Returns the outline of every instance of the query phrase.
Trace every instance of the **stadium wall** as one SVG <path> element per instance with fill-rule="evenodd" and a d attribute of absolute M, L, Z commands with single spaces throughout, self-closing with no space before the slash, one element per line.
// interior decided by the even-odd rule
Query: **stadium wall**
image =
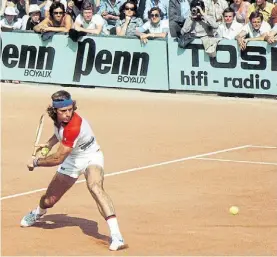
<path fill-rule="evenodd" d="M 144 46 L 137 38 L 94 36 L 88 36 L 81 38 L 79 42 L 75 43 L 64 34 L 55 34 L 51 40 L 42 41 L 40 34 L 23 31 L 17 32 L 3 32 L 1 36 L 1 80 L 17 80 L 29 82 L 62 84 L 82 86 L 92 86 L 149 90 L 167 91 L 171 90 L 178 91 L 189 91 L 212 92 L 277 96 L 277 44 L 271 46 L 265 42 L 250 42 L 246 50 L 242 52 L 238 49 L 237 42 L 232 40 L 223 40 L 218 43 L 216 58 L 211 58 L 205 53 L 201 40 L 197 39 L 185 49 L 179 48 L 176 40 L 170 38 L 166 40 L 151 40 Z"/>

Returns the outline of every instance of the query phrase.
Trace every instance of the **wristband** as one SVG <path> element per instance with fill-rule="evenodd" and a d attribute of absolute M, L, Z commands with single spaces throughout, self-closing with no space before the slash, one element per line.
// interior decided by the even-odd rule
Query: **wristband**
<path fill-rule="evenodd" d="M 33 158 L 33 165 L 34 167 L 38 167 L 38 162 L 39 158 L 35 158 L 34 160 Z"/>

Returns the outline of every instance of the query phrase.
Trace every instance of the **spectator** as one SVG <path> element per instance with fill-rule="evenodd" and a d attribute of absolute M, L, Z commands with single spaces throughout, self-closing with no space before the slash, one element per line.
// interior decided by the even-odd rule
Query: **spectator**
<path fill-rule="evenodd" d="M 263 15 L 261 12 L 257 11 L 251 13 L 249 18 L 250 22 L 245 25 L 244 26 L 239 34 L 236 38 L 238 42 L 239 46 L 241 50 L 245 50 L 248 42 L 251 41 L 262 41 L 264 40 L 266 35 L 270 32 L 271 28 L 269 24 L 263 20 Z"/>
<path fill-rule="evenodd" d="M 256 2 L 250 5 L 249 9 L 248 10 L 248 16 L 246 20 L 246 23 L 250 22 L 249 21 L 249 17 L 252 12 L 260 11 L 263 15 L 263 21 L 268 22 L 270 22 L 270 18 L 273 7 L 274 9 L 274 4 L 270 3 L 265 0 L 256 0 Z"/>
<path fill-rule="evenodd" d="M 4 16 L 0 21 L 0 27 L 1 31 L 7 31 L 20 30 L 22 26 L 22 19 L 18 18 L 18 13 L 15 8 L 16 7 L 8 6 L 7 6 L 4 11 Z M 13 83 L 18 84 L 21 82 L 16 80 L 11 81 L 9 80 L 5 80 L 4 82 L 8 83 L 12 82 Z"/>
<path fill-rule="evenodd" d="M 161 20 L 163 15 L 161 9 L 158 7 L 152 7 L 148 14 L 149 20 L 143 26 L 138 28 L 137 30 L 137 34 L 140 38 L 143 43 L 147 43 L 149 37 L 152 38 L 164 38 L 167 36 L 169 29 L 168 20 Z M 148 31 L 150 32 L 148 33 L 144 33 Z"/>
<path fill-rule="evenodd" d="M 159 7 L 161 10 L 163 14 L 163 19 L 168 19 L 168 12 L 169 4 L 169 0 L 146 0 L 144 12 L 143 16 L 143 20 L 146 21 L 148 20 L 148 13 L 151 9 L 151 8 L 155 7 Z"/>
<path fill-rule="evenodd" d="M 203 1 L 193 0 L 190 5 L 191 15 L 187 18 L 181 31 L 182 36 L 190 35 L 194 38 L 200 38 L 204 46 L 205 52 L 211 57 L 215 57 L 216 53 L 216 47 L 219 39 L 214 37 L 215 31 L 218 27 L 218 23 L 216 21 L 212 16 L 208 16 L 205 12 L 205 6 Z"/>
<path fill-rule="evenodd" d="M 10 6 L 8 6 L 7 8 L 6 6 L 4 13 L 4 17 L 0 22 L 1 30 L 20 30 L 22 26 L 22 19 L 18 18 L 18 13 L 17 13 L 15 8 Z"/>
<path fill-rule="evenodd" d="M 143 19 L 144 9 L 145 11 L 146 0 L 138 0 L 137 3 L 138 11 L 137 9 L 138 17 L 140 17 L 142 19 Z"/>
<path fill-rule="evenodd" d="M 277 24 L 277 5 L 274 5 L 276 6 L 272 9 L 271 16 L 271 23 L 272 27 L 276 25 L 274 24 Z"/>
<path fill-rule="evenodd" d="M 190 1 L 188 0 L 169 0 L 169 23 L 170 33 L 171 37 L 180 37 L 181 31 L 186 19 L 190 16 Z"/>
<path fill-rule="evenodd" d="M 223 20 L 223 13 L 225 9 L 229 7 L 229 6 L 226 0 L 206 0 L 205 2 L 204 0 L 205 6 L 205 7 L 207 15 L 212 16 L 216 21 L 219 25 Z"/>
<path fill-rule="evenodd" d="M 135 1 L 131 0 L 127 0 L 120 8 L 120 18 L 116 23 L 116 34 L 119 36 L 135 36 L 137 28 L 142 26 L 144 24 L 143 23 L 142 19 L 137 17 L 137 5 Z"/>
<path fill-rule="evenodd" d="M 81 9 L 84 2 L 86 1 L 91 2 L 95 9 L 94 2 L 93 0 L 69 0 L 67 4 L 67 6 L 66 13 L 70 15 L 73 21 L 75 21 L 76 17 L 81 13 Z"/>
<path fill-rule="evenodd" d="M 38 25 L 42 20 L 41 13 L 39 6 L 36 4 L 32 4 L 34 5 L 30 5 L 29 10 L 29 15 L 25 15 L 22 19 L 22 26 L 21 30 L 33 30 L 34 26 Z"/>
<path fill-rule="evenodd" d="M 74 26 L 75 30 L 88 33 L 91 34 L 98 35 L 103 32 L 103 27 L 105 23 L 105 20 L 98 14 L 93 14 L 93 5 L 89 2 L 84 2 L 82 8 L 82 12 L 77 17 L 74 23 Z"/>
<path fill-rule="evenodd" d="M 67 1 L 65 0 L 47 0 L 44 7 L 45 15 L 44 13 L 45 17 L 49 17 L 49 10 L 51 5 L 55 2 L 55 3 L 59 3 L 59 2 L 63 4 L 65 8 L 65 12 L 67 9 Z"/>
<path fill-rule="evenodd" d="M 248 16 L 248 10 L 250 6 L 250 3 L 248 1 L 238 0 L 234 0 L 234 2 L 229 6 L 233 9 L 234 9 L 236 17 L 236 21 L 240 23 L 245 24 L 246 20 Z"/>
<path fill-rule="evenodd" d="M 109 34 L 114 35 L 116 35 L 116 31 L 115 26 L 118 19 L 119 21 L 120 9 L 120 8 L 124 2 L 124 0 L 101 0 L 99 9 L 98 14 L 100 14 L 107 22 L 107 28 L 109 32 Z"/>
<path fill-rule="evenodd" d="M 72 20 L 70 16 L 71 15 L 65 14 L 65 8 L 63 4 L 61 3 L 53 3 L 50 8 L 49 12 L 50 16 L 45 18 L 44 20 L 34 27 L 34 31 L 42 33 L 47 32 L 67 32 L 71 29 L 72 25 Z"/>
<path fill-rule="evenodd" d="M 16 10 L 18 14 L 18 18 L 22 18 L 23 16 L 27 14 L 28 16 L 29 10 L 29 0 L 12 0 L 10 1 L 4 0 L 3 3 L 2 9 L 4 5 L 5 6 L 11 6 L 15 7 Z"/>
<path fill-rule="evenodd" d="M 241 32 L 243 25 L 240 23 L 236 22 L 235 18 L 234 20 L 235 15 L 235 11 L 231 8 L 228 8 L 224 10 L 223 14 L 224 22 L 220 24 L 217 30 L 217 35 L 218 37 L 230 40 L 236 39 L 234 38 Z"/>

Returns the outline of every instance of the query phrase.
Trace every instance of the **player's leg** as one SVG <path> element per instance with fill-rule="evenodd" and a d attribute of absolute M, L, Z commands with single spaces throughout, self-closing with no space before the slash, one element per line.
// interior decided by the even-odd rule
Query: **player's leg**
<path fill-rule="evenodd" d="M 23 227 L 27 227 L 31 226 L 45 214 L 48 208 L 52 208 L 61 198 L 69 189 L 73 186 L 77 179 L 61 173 L 57 172 L 54 176 L 48 187 L 46 192 L 41 198 L 39 204 L 39 206 L 24 217 L 21 221 L 21 226 Z"/>
<path fill-rule="evenodd" d="M 115 214 L 115 210 L 111 199 L 109 195 L 105 191 L 103 186 L 104 178 L 104 172 L 101 166 L 94 165 L 90 165 L 85 172 L 85 176 L 87 184 L 88 189 L 92 196 L 95 200 L 99 210 L 101 214 L 106 220 L 110 230 L 111 236 L 112 241 L 110 246 L 110 250 L 118 250 L 126 247 L 119 228 L 117 219 Z"/>

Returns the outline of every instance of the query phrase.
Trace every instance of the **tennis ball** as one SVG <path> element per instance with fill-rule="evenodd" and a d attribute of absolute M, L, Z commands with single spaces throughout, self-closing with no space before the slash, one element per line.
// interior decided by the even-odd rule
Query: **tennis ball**
<path fill-rule="evenodd" d="M 231 208 L 230 206 L 229 212 L 233 215 L 237 215 L 239 211 L 239 208 L 236 206 L 232 206 Z"/>
<path fill-rule="evenodd" d="M 43 149 L 42 147 L 41 154 L 43 156 L 47 156 L 47 155 L 49 152 L 49 148 L 45 147 Z"/>

